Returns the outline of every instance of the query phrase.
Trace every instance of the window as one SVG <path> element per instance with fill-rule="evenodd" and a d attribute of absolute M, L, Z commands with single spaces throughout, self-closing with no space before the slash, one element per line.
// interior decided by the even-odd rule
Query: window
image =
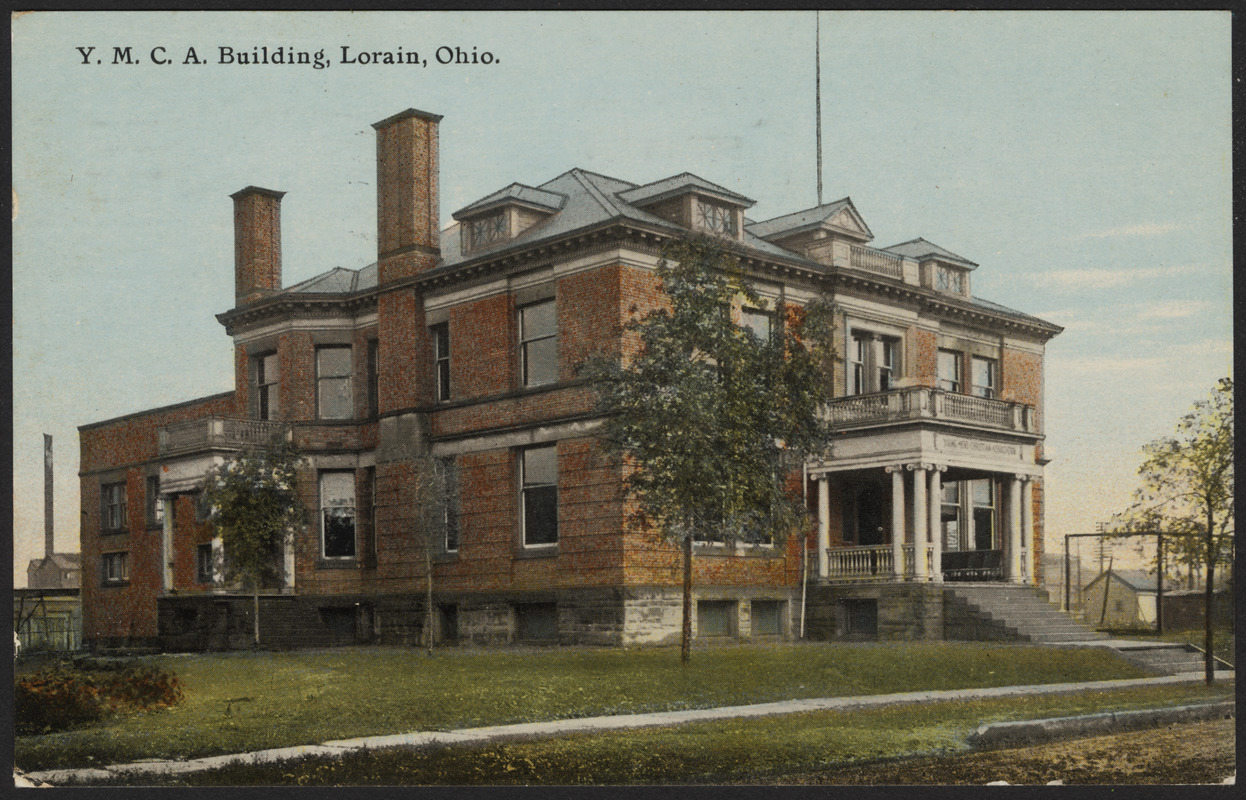
<path fill-rule="evenodd" d="M 974 396 L 986 398 L 995 398 L 997 391 L 997 365 L 996 360 L 974 356 L 971 362 L 971 392 Z"/>
<path fill-rule="evenodd" d="M 941 522 L 944 547 L 947 551 L 957 551 L 961 549 L 962 512 L 961 505 L 961 482 L 944 482 L 941 488 Z"/>
<path fill-rule="evenodd" d="M 994 549 L 995 536 L 995 498 L 996 494 L 993 481 L 986 479 L 970 481 L 974 530 L 974 550 L 989 550 Z"/>
<path fill-rule="evenodd" d="M 431 327 L 430 331 L 433 344 L 435 395 L 437 401 L 445 401 L 450 399 L 450 351 L 449 328 L 448 323 L 441 323 Z"/>
<path fill-rule="evenodd" d="M 533 603 L 529 604 L 518 604 L 515 608 L 518 638 L 523 641 L 549 641 L 557 639 L 557 620 L 556 605 L 552 603 Z"/>
<path fill-rule="evenodd" d="M 557 322 L 554 299 L 522 308 L 519 312 L 519 329 L 521 345 L 522 376 L 523 386 L 536 386 L 556 382 L 558 375 L 557 352 Z"/>
<path fill-rule="evenodd" d="M 145 503 L 147 527 L 152 528 L 162 527 L 163 519 L 163 504 L 160 494 L 160 479 L 158 475 L 147 476 L 145 483 Z"/>
<path fill-rule="evenodd" d="M 279 412 L 279 361 L 276 353 L 271 353 L 257 358 L 255 362 L 256 378 L 257 418 L 261 420 L 277 420 Z"/>
<path fill-rule="evenodd" d="M 356 554 L 355 476 L 353 472 L 325 472 L 320 474 L 320 500 L 322 531 L 322 556 L 327 559 L 355 558 Z"/>
<path fill-rule="evenodd" d="M 459 548 L 459 494 L 457 466 L 454 457 L 438 458 L 437 467 L 441 478 L 442 500 L 444 504 L 443 515 L 444 533 L 443 546 L 445 551 L 449 553 L 457 552 Z"/>
<path fill-rule="evenodd" d="M 761 310 L 746 307 L 741 309 L 741 326 L 748 330 L 762 342 L 767 342 L 771 341 L 773 319 L 771 313 Z"/>
<path fill-rule="evenodd" d="M 468 239 L 468 249 L 474 249 L 479 248 L 495 242 L 501 241 L 507 238 L 506 216 L 504 211 L 478 218 L 467 223 Z"/>
<path fill-rule="evenodd" d="M 557 489 L 557 462 L 556 447 L 548 446 L 523 450 L 520 457 L 521 485 L 522 542 L 525 547 L 551 546 L 558 543 Z"/>
<path fill-rule="evenodd" d="M 899 352 L 899 340 L 875 335 L 869 332 L 853 331 L 849 351 L 848 394 L 862 394 L 892 390 L 899 372 L 898 356 Z"/>
<path fill-rule="evenodd" d="M 200 583 L 213 583 L 215 578 L 214 561 L 214 552 L 212 543 L 205 543 L 197 546 L 196 553 L 196 580 Z"/>
<path fill-rule="evenodd" d="M 720 637 L 731 636 L 733 632 L 733 619 L 737 610 L 737 604 L 733 601 L 697 601 L 697 627 L 698 637 Z"/>
<path fill-rule="evenodd" d="M 126 486 L 124 482 L 119 482 L 101 485 L 101 530 L 105 533 L 117 533 L 126 531 Z"/>
<path fill-rule="evenodd" d="M 937 354 L 937 367 L 938 387 L 943 390 L 953 392 L 962 392 L 962 356 L 959 352 L 944 350 L 939 350 Z"/>
<path fill-rule="evenodd" d="M 952 268 L 937 264 L 936 268 L 935 281 L 936 289 L 954 293 L 963 294 L 964 280 L 964 274 L 962 270 Z"/>
<path fill-rule="evenodd" d="M 697 221 L 699 229 L 711 232 L 736 236 L 738 231 L 735 210 L 725 205 L 714 203 L 698 198 L 697 203 Z"/>
<path fill-rule="evenodd" d="M 379 340 L 370 338 L 367 342 L 367 413 L 369 418 L 376 418 L 379 413 Z"/>
<path fill-rule="evenodd" d="M 350 346 L 329 346 L 317 348 L 316 353 L 317 401 L 318 419 L 350 419 L 354 416 L 352 390 L 352 355 Z"/>
<path fill-rule="evenodd" d="M 782 613 L 784 606 L 784 602 L 771 600 L 761 601 L 754 600 L 751 604 L 751 632 L 753 636 L 776 636 L 782 634 Z"/>
<path fill-rule="evenodd" d="M 103 584 L 120 584 L 129 582 L 128 552 L 106 552 L 101 555 L 101 576 Z"/>

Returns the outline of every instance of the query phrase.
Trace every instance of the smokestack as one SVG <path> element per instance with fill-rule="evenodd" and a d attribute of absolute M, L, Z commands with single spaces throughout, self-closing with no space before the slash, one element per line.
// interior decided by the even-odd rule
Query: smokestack
<path fill-rule="evenodd" d="M 53 497 L 53 459 L 52 436 L 44 433 L 44 494 L 45 516 L 45 559 L 50 557 L 54 551 Z"/>
<path fill-rule="evenodd" d="M 373 125 L 377 133 L 377 167 L 378 279 L 381 284 L 411 276 L 435 266 L 440 258 L 440 239 L 438 201 L 439 166 L 438 125 L 443 116 L 413 109 L 408 109 Z"/>
<path fill-rule="evenodd" d="M 280 290 L 282 283 L 280 218 L 280 202 L 285 193 L 253 186 L 249 186 L 230 196 L 234 201 L 236 299 L 238 306 L 256 300 L 270 292 Z"/>

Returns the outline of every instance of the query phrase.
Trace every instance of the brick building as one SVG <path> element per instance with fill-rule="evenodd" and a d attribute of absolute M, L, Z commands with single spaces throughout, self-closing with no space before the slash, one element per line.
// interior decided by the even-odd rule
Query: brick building
<path fill-rule="evenodd" d="M 957 579 L 1031 585 L 1037 579 L 1042 515 L 1042 378 L 1044 345 L 1060 328 L 976 297 L 969 290 L 974 263 L 919 238 L 881 250 L 849 199 L 757 223 L 745 218 L 750 199 L 688 173 L 641 186 L 575 168 L 537 187 L 514 182 L 456 212 L 444 231 L 438 216 L 438 116 L 411 109 L 377 123 L 378 257 L 363 270 L 335 269 L 283 288 L 279 192 L 249 186 L 234 194 L 236 306 L 217 316 L 236 345 L 235 391 L 80 427 L 85 638 L 89 646 L 154 641 L 169 647 L 230 647 L 247 642 L 250 603 L 223 585 L 214 566 L 217 549 L 195 500 L 206 468 L 281 431 L 307 455 L 300 482 L 312 519 L 284 554 L 280 579 L 263 596 L 264 639 L 278 645 L 416 641 L 423 621 L 425 550 L 410 534 L 419 510 L 414 477 L 418 460 L 434 458 L 447 484 L 433 561 L 437 637 L 443 641 L 545 641 L 622 644 L 670 641 L 679 635 L 679 549 L 625 523 L 620 468 L 595 443 L 595 392 L 576 372 L 586 356 L 626 351 L 625 321 L 661 301 L 653 270 L 665 242 L 693 231 L 733 239 L 768 308 L 735 310 L 741 322 L 762 330 L 779 307 L 825 297 L 838 308 L 834 396 L 827 405 L 837 433 L 829 459 L 806 465 L 808 497 L 819 523 L 807 555 L 796 536 L 777 548 L 703 543 L 694 561 L 697 636 L 791 637 L 806 616 L 808 636 L 940 637 L 940 587 Z"/>

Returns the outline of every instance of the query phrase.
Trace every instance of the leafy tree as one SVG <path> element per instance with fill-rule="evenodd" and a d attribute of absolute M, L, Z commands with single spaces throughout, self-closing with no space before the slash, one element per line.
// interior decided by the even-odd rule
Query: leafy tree
<path fill-rule="evenodd" d="M 300 456 L 286 441 L 277 440 L 265 448 L 244 452 L 209 471 L 204 484 L 202 500 L 208 507 L 208 523 L 222 542 L 224 557 L 222 564 L 227 581 L 242 578 L 252 591 L 254 604 L 253 631 L 255 646 L 260 645 L 259 606 L 259 591 L 264 581 L 280 574 L 279 559 L 282 545 L 290 543 L 296 530 L 306 522 L 306 510 L 298 495 L 297 472 Z"/>
<path fill-rule="evenodd" d="M 1124 530 L 1150 530 L 1165 532 L 1165 548 L 1177 561 L 1200 567 L 1205 571 L 1205 678 L 1210 683 L 1213 677 L 1213 598 L 1216 568 L 1223 563 L 1232 571 L 1234 524 L 1234 435 L 1232 379 L 1227 377 L 1220 380 L 1206 401 L 1200 402 L 1178 422 L 1175 436 L 1163 437 L 1145 445 L 1143 462 L 1139 469 L 1141 485 L 1135 494 L 1135 501 L 1125 516 Z"/>
<path fill-rule="evenodd" d="M 451 460 L 438 459 L 426 454 L 414 459 L 411 485 L 415 501 L 415 514 L 412 520 L 411 534 L 423 553 L 425 565 L 426 603 L 425 618 L 421 638 L 429 656 L 434 651 L 434 557 L 445 550 L 448 529 L 457 530 L 456 514 L 451 499 L 458 492 L 452 485 L 455 479 Z"/>
<path fill-rule="evenodd" d="M 667 304 L 627 323 L 624 342 L 639 340 L 634 353 L 625 343 L 623 358 L 593 360 L 586 373 L 597 380 L 599 407 L 606 416 L 602 438 L 625 459 L 624 495 L 638 507 L 631 520 L 683 546 L 682 660 L 687 663 L 690 651 L 693 540 L 775 542 L 808 524 L 802 500 L 786 490 L 791 473 L 809 453 L 823 449 L 827 430 L 818 412 L 827 394 L 827 366 L 831 357 L 829 311 L 820 305 L 805 310 L 790 305 L 770 310 L 769 333 L 735 323 L 733 308 L 765 309 L 765 303 L 749 284 L 741 264 L 725 242 L 706 238 L 681 240 L 666 249 L 656 271 Z"/>

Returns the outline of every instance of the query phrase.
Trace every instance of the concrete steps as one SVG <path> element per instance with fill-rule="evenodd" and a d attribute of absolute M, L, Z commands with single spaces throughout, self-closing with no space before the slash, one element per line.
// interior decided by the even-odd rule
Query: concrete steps
<path fill-rule="evenodd" d="M 1164 644 L 1156 643 L 1143 645 L 1122 645 L 1114 648 L 1123 658 L 1137 666 L 1162 674 L 1172 675 L 1186 673 L 1202 673 L 1205 669 L 1203 652 L 1182 643 Z M 1214 668 L 1218 671 L 1228 669 L 1222 664 L 1218 662 Z"/>
<path fill-rule="evenodd" d="M 1046 592 L 1035 587 L 1004 584 L 945 584 L 945 636 L 950 639 L 1010 641 L 1025 641 L 1047 644 L 1062 644 L 1105 640 L 1109 638 L 1106 634 L 1094 631 L 1055 608 L 1047 599 Z"/>

